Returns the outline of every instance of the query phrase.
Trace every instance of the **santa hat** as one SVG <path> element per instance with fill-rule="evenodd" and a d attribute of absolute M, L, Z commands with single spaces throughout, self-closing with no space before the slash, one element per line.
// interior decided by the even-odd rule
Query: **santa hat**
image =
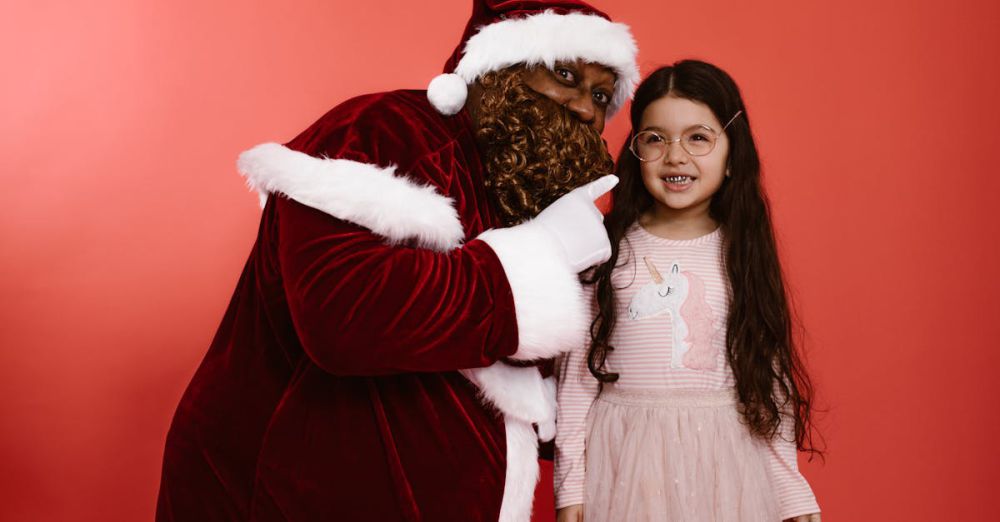
<path fill-rule="evenodd" d="M 448 115 L 458 113 L 465 104 L 469 86 L 484 74 L 517 64 L 554 66 L 557 61 L 570 61 L 578 59 L 607 66 L 617 75 L 615 88 L 607 113 L 614 114 L 630 98 L 639 80 L 639 71 L 635 60 L 637 48 L 628 26 L 612 22 L 606 14 L 581 1 L 565 0 L 473 0 L 473 12 L 459 45 L 445 66 L 444 73 L 434 78 L 427 87 L 427 98 L 440 113 Z"/>

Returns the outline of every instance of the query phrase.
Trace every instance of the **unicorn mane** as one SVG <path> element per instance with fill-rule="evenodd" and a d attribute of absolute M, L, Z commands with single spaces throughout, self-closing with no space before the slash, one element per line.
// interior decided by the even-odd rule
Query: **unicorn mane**
<path fill-rule="evenodd" d="M 683 366 L 693 369 L 714 369 L 717 364 L 717 350 L 713 345 L 713 340 L 716 334 L 714 313 L 707 300 L 704 282 L 697 276 L 688 270 L 681 273 L 686 277 L 689 283 L 689 292 L 680 309 L 680 315 L 688 327 L 688 334 L 685 340 L 691 348 L 683 355 Z"/>

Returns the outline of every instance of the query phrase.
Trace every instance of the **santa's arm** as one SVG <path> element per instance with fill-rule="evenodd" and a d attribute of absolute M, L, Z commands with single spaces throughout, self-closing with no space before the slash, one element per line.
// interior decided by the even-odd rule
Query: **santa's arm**
<path fill-rule="evenodd" d="M 506 356 L 548 356 L 564 349 L 583 332 L 583 308 L 576 276 L 556 254 L 553 246 L 525 236 L 523 267 L 513 260 L 503 265 L 492 248 L 478 239 L 446 252 L 418 247 L 394 246 L 370 230 L 281 196 L 277 200 L 279 261 L 289 306 L 303 348 L 324 370 L 340 375 L 367 375 L 420 371 L 438 371 L 485 366 Z M 515 309 L 515 292 L 524 297 L 518 301 L 522 314 Z M 519 274 L 509 278 L 508 271 Z"/>
<path fill-rule="evenodd" d="M 292 319 L 306 351 L 322 367 L 333 373 L 357 375 L 482 367 L 504 357 L 526 359 L 547 358 L 578 344 L 586 329 L 584 307 L 576 272 L 604 259 L 610 248 L 593 199 L 613 186 L 613 180 L 598 181 L 563 196 L 530 223 L 487 232 L 465 243 L 465 230 L 447 190 L 470 190 L 454 177 L 468 174 L 457 164 L 442 160 L 439 152 L 452 134 L 436 131 L 442 122 L 417 110 L 398 93 L 356 98 L 334 109 L 285 147 L 274 143 L 258 146 L 243 154 L 238 165 L 252 187 L 273 197 L 277 206 L 279 262 Z"/>

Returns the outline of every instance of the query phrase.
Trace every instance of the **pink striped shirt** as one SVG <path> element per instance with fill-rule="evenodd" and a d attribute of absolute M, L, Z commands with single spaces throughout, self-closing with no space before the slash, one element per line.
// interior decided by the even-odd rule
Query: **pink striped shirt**
<path fill-rule="evenodd" d="M 610 342 L 616 349 L 608 355 L 605 370 L 621 374 L 615 386 L 625 389 L 663 389 L 716 390 L 733 388 L 734 379 L 726 358 L 725 333 L 728 310 L 728 283 L 722 267 L 722 238 L 719 230 L 692 240 L 672 240 L 654 236 L 636 223 L 626 234 L 612 279 L 616 292 L 618 320 Z M 587 414 L 598 393 L 598 383 L 589 372 L 586 363 L 586 345 L 562 357 L 559 363 L 558 412 L 555 463 L 556 508 L 583 503 L 585 474 L 584 444 Z M 791 423 L 783 423 L 780 436 L 769 443 L 770 468 L 783 519 L 820 511 L 810 486 L 798 470 L 796 451 Z M 596 314 L 592 285 L 587 285 L 592 311 Z"/>

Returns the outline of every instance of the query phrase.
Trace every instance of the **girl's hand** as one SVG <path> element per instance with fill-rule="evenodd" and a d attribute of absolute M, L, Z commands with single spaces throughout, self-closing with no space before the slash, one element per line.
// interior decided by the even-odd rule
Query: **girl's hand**
<path fill-rule="evenodd" d="M 812 514 L 804 515 L 785 520 L 785 522 L 821 522 L 820 513 L 814 513 Z"/>
<path fill-rule="evenodd" d="M 584 519 L 583 514 L 583 504 L 578 504 L 565 507 L 557 510 L 557 522 L 583 522 Z"/>

